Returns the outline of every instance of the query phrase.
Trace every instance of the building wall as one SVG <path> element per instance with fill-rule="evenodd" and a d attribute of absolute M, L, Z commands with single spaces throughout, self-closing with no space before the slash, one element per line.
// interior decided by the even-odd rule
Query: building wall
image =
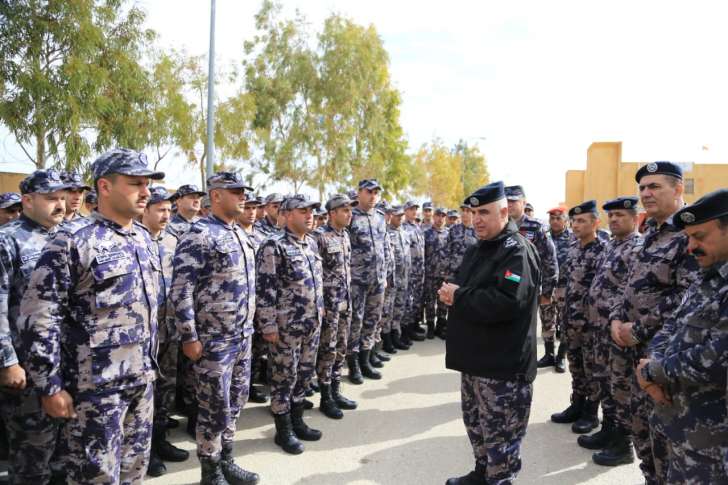
<path fill-rule="evenodd" d="M 0 172 L 0 193 L 9 192 L 20 192 L 19 188 L 19 184 L 22 180 L 28 176 L 28 174 L 15 173 L 5 172 Z"/>

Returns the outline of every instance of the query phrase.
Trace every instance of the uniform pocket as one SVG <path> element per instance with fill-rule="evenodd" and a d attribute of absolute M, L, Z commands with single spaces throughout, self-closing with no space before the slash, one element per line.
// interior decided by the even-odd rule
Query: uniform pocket
<path fill-rule="evenodd" d="M 92 269 L 95 282 L 95 300 L 97 309 L 106 309 L 129 305 L 134 302 L 136 279 L 133 273 L 133 265 L 131 259 L 102 264 L 96 266 Z"/>
<path fill-rule="evenodd" d="M 97 386 L 108 384 L 117 381 L 141 376 L 146 370 L 144 351 L 145 331 L 142 326 L 124 326 L 100 329 L 96 329 L 90 333 L 89 344 L 91 351 L 91 382 Z"/>

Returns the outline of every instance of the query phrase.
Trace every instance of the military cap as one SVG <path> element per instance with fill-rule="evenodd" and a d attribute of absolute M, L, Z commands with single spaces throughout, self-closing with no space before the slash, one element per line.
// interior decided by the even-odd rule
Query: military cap
<path fill-rule="evenodd" d="M 0 209 L 6 209 L 11 207 L 15 205 L 21 204 L 21 195 L 15 192 L 8 192 L 0 194 Z"/>
<path fill-rule="evenodd" d="M 323 208 L 319 207 L 313 210 L 316 217 L 324 217 L 328 215 L 328 212 Z"/>
<path fill-rule="evenodd" d="M 306 195 L 302 194 L 296 194 L 286 198 L 281 205 L 281 209 L 285 210 L 289 210 L 305 208 L 311 208 L 316 209 L 320 208 L 320 203 L 315 201 L 310 200 Z"/>
<path fill-rule="evenodd" d="M 266 196 L 264 200 L 264 205 L 277 203 L 279 204 L 283 202 L 284 198 L 282 194 L 278 193 L 271 193 Z"/>
<path fill-rule="evenodd" d="M 620 197 L 607 201 L 601 208 L 606 211 L 622 209 L 626 209 L 635 210 L 638 205 L 638 198 L 634 196 L 626 196 Z"/>
<path fill-rule="evenodd" d="M 202 200 L 201 202 L 201 206 L 204 208 L 209 208 L 211 207 L 211 203 L 209 195 L 205 195 Z"/>
<path fill-rule="evenodd" d="M 415 208 L 419 208 L 420 206 L 419 204 L 414 201 L 410 201 L 412 200 L 408 201 L 404 204 L 404 210 L 406 210 L 414 207 Z"/>
<path fill-rule="evenodd" d="M 352 189 L 348 191 L 347 191 L 346 195 L 352 200 L 356 200 L 358 198 L 358 194 L 356 190 Z"/>
<path fill-rule="evenodd" d="M 148 177 L 154 180 L 164 179 L 164 172 L 156 172 L 148 168 L 148 162 L 145 154 L 134 150 L 123 148 L 117 148 L 106 152 L 98 157 L 92 164 L 92 171 L 94 180 L 98 180 L 101 177 L 112 174 L 118 174 L 132 176 L 139 176 Z"/>
<path fill-rule="evenodd" d="M 248 197 L 245 202 L 245 206 L 258 206 L 263 205 L 263 203 L 261 199 L 255 195 L 251 195 L 253 196 Z"/>
<path fill-rule="evenodd" d="M 75 189 L 90 190 L 93 188 L 86 184 L 85 184 L 80 174 L 76 172 L 72 172 L 64 171 L 61 175 L 63 182 L 68 185 L 69 189 Z"/>
<path fill-rule="evenodd" d="M 688 226 L 701 224 L 720 217 L 728 216 L 728 189 L 723 188 L 709 193 L 705 195 L 692 204 L 684 207 L 677 212 L 673 217 L 673 222 L 677 227 L 681 229 Z"/>
<path fill-rule="evenodd" d="M 534 211 L 534 208 L 532 204 L 530 203 L 526 203 L 524 207 L 525 210 L 529 210 Z"/>
<path fill-rule="evenodd" d="M 547 213 L 551 215 L 555 213 L 560 213 L 562 214 L 567 213 L 568 209 L 565 205 L 560 205 L 555 207 L 548 210 Z"/>
<path fill-rule="evenodd" d="M 657 175 L 659 174 L 671 176 L 682 180 L 683 174 L 682 168 L 677 164 L 667 161 L 659 161 L 657 162 L 652 162 L 641 167 L 636 173 L 635 178 L 638 184 L 640 182 L 641 178 L 647 175 Z"/>
<path fill-rule="evenodd" d="M 247 191 L 253 191 L 252 187 L 247 186 L 240 175 L 240 174 L 232 172 L 218 172 L 207 179 L 207 184 L 208 190 L 221 189 L 243 189 Z"/>
<path fill-rule="evenodd" d="M 469 204 L 473 208 L 488 204 L 505 198 L 504 182 L 499 181 L 491 183 L 480 188 L 468 197 L 464 202 Z"/>
<path fill-rule="evenodd" d="M 148 205 L 150 205 L 166 201 L 171 201 L 175 199 L 175 195 L 167 191 L 164 187 L 160 186 L 155 186 L 150 188 L 150 193 L 151 193 Z"/>
<path fill-rule="evenodd" d="M 376 208 L 382 211 L 386 211 L 385 212 L 389 209 L 390 205 L 387 200 L 382 199 L 379 203 L 376 204 Z"/>
<path fill-rule="evenodd" d="M 431 201 L 427 201 L 422 204 L 422 210 L 433 210 L 434 207 L 432 202 Z"/>
<path fill-rule="evenodd" d="M 335 194 L 326 202 L 325 207 L 326 211 L 330 211 L 346 205 L 353 207 L 358 206 L 358 200 L 353 200 L 345 194 Z"/>
<path fill-rule="evenodd" d="M 173 199 L 175 200 L 181 197 L 188 195 L 196 195 L 205 196 L 207 193 L 199 189 L 199 187 L 193 184 L 187 184 L 179 187 L 173 195 Z"/>
<path fill-rule="evenodd" d="M 434 211 L 435 214 L 447 215 L 447 209 L 446 209 L 442 207 L 437 207 Z"/>
<path fill-rule="evenodd" d="M 91 204 L 96 204 L 98 203 L 98 199 L 97 195 L 95 191 L 91 190 L 85 196 L 85 202 Z"/>
<path fill-rule="evenodd" d="M 387 212 L 395 216 L 399 216 L 404 214 L 404 206 L 400 205 L 393 205 L 388 208 Z"/>
<path fill-rule="evenodd" d="M 19 186 L 21 194 L 38 193 L 49 193 L 61 190 L 65 190 L 69 188 L 67 184 L 63 182 L 61 174 L 59 171 L 52 169 L 46 170 L 38 170 L 34 172 L 20 182 Z"/>
<path fill-rule="evenodd" d="M 381 190 L 382 188 L 381 186 L 376 179 L 364 179 L 359 182 L 358 187 L 359 190 L 365 189 L 370 190 L 374 190 L 378 189 Z"/>
<path fill-rule="evenodd" d="M 447 211 L 447 217 L 450 218 L 455 217 L 455 218 L 459 217 L 459 215 L 458 211 L 454 210 L 451 210 Z"/>
<path fill-rule="evenodd" d="M 569 211 L 569 217 L 573 217 L 573 216 L 582 214 L 591 213 L 598 215 L 598 212 L 595 200 L 589 200 L 571 208 Z"/>
<path fill-rule="evenodd" d="M 470 204 L 466 202 L 464 202 L 460 204 L 459 208 L 461 209 L 465 209 L 470 208 Z"/>
<path fill-rule="evenodd" d="M 508 200 L 520 200 L 525 198 L 525 192 L 522 187 L 523 186 L 517 185 L 509 186 L 504 187 L 505 195 Z"/>

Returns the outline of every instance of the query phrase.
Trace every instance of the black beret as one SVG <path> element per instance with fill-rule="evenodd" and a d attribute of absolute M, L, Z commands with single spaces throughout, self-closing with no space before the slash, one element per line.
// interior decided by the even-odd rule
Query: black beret
<path fill-rule="evenodd" d="M 652 162 L 641 167 L 637 172 L 635 178 L 638 184 L 640 182 L 641 178 L 647 175 L 657 175 L 659 174 L 671 176 L 682 180 L 683 173 L 682 168 L 678 165 L 674 163 L 666 161 L 659 161 L 657 162 Z"/>
<path fill-rule="evenodd" d="M 634 196 L 626 196 L 620 197 L 607 201 L 601 208 L 606 211 L 613 210 L 625 209 L 636 210 L 638 203 L 638 198 Z"/>
<path fill-rule="evenodd" d="M 591 213 L 598 215 L 598 212 L 595 200 L 590 200 L 582 203 L 574 207 L 569 210 L 569 217 L 573 217 L 573 216 L 582 214 Z"/>
<path fill-rule="evenodd" d="M 522 186 L 518 185 L 508 186 L 504 188 L 505 196 L 510 200 L 519 200 L 525 197 L 525 192 Z"/>
<path fill-rule="evenodd" d="M 707 194 L 692 204 L 684 207 L 677 212 L 673 217 L 673 221 L 674 225 L 681 229 L 687 226 L 701 224 L 720 217 L 728 216 L 728 189 L 720 189 Z"/>
<path fill-rule="evenodd" d="M 464 204 L 468 204 L 473 208 L 491 203 L 505 198 L 504 182 L 498 181 L 499 182 L 494 182 L 482 187 L 477 190 L 467 198 L 465 199 Z"/>

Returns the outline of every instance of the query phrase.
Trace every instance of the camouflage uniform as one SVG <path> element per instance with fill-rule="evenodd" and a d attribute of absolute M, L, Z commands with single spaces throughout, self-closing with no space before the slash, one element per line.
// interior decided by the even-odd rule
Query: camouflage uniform
<path fill-rule="evenodd" d="M 411 264 L 410 256 L 411 258 L 410 246 L 408 235 L 402 227 L 394 228 L 391 224 L 388 228 L 388 235 L 392 248 L 393 259 L 395 267 L 395 274 L 391 291 L 389 287 L 385 300 L 383 316 L 383 332 L 388 333 L 394 331 L 401 333 L 401 328 L 407 307 L 407 297 L 408 281 Z"/>
<path fill-rule="evenodd" d="M 387 301 L 392 300 L 396 292 L 397 277 L 396 272 L 396 263 L 394 259 L 394 251 L 392 238 L 388 230 L 385 233 L 384 254 L 386 273 L 386 284 L 384 294 L 382 301 L 382 311 L 378 326 L 376 333 L 376 342 L 380 342 L 380 333 L 389 333 L 391 330 L 391 324 L 388 320 L 386 312 L 388 308 Z M 384 216 L 385 212 L 379 212 Z"/>
<path fill-rule="evenodd" d="M 31 277 L 21 308 L 19 319 L 28 335 L 27 370 L 37 392 L 47 397 L 65 389 L 73 397 L 77 418 L 64 422 L 63 438 L 68 448 L 67 467 L 69 483 L 142 483 L 149 456 L 153 415 L 153 381 L 156 373 L 157 331 L 157 304 L 160 267 L 148 231 L 135 222 L 129 231 L 95 211 L 83 225 L 72 232 L 60 230 L 41 255 Z M 117 150 L 101 157 L 116 156 Z"/>
<path fill-rule="evenodd" d="M 203 346 L 202 356 L 193 366 L 197 381 L 197 399 L 199 408 L 197 420 L 196 435 L 198 457 L 216 462 L 222 454 L 232 449 L 236 423 L 241 409 L 247 401 L 249 389 L 252 324 L 255 311 L 255 268 L 253 247 L 241 227 L 234 223 L 228 224 L 213 215 L 197 221 L 178 243 L 174 261 L 174 271 L 170 299 L 175 310 L 177 329 L 181 343 L 199 341 Z"/>
<path fill-rule="evenodd" d="M 609 321 L 634 322 L 633 334 L 639 342 L 633 349 L 635 361 L 646 356 L 646 346 L 661 327 L 665 316 L 670 315 L 675 311 L 685 291 L 696 278 L 698 273 L 697 261 L 687 253 L 688 238 L 672 223 L 671 218 L 660 226 L 652 218 L 647 222 L 642 244 L 634 245 L 635 257 L 620 304 L 614 306 Z M 664 460 L 666 455 L 665 444 L 661 439 L 653 443 L 650 437 L 649 416 L 654 406 L 648 395 L 639 388 L 636 379 L 632 379 L 631 402 L 631 431 L 637 453 L 641 461 L 640 467 L 648 484 L 657 483 L 665 477 L 666 468 Z"/>
<path fill-rule="evenodd" d="M 443 282 L 445 274 L 443 253 L 448 239 L 449 230 L 445 227 L 438 229 L 433 226 L 424 232 L 425 248 L 425 314 L 428 327 L 434 326 L 436 316 L 438 320 L 443 321 L 447 318 L 447 308 L 444 304 L 438 303 L 438 298 L 437 293 Z"/>
<path fill-rule="evenodd" d="M 602 403 L 602 411 L 605 421 L 615 423 L 621 433 L 629 434 L 630 386 L 635 364 L 631 349 L 625 349 L 615 345 L 611 337 L 609 317 L 613 307 L 620 303 L 629 270 L 633 263 L 635 246 L 641 243 L 641 236 L 635 232 L 622 239 L 613 239 L 607 243 L 601 265 L 598 268 L 588 293 L 588 319 L 592 327 L 595 338 L 594 353 L 594 368 L 587 368 L 587 378 L 591 384 L 590 401 Z"/>
<path fill-rule="evenodd" d="M 173 234 L 173 235 L 179 239 L 186 233 L 189 231 L 192 225 L 199 220 L 199 217 L 195 217 L 191 220 L 188 220 L 178 213 L 171 218 L 166 230 Z"/>
<path fill-rule="evenodd" d="M 264 335 L 278 332 L 279 342 L 270 345 L 270 356 L 272 360 L 271 409 L 275 415 L 288 414 L 292 408 L 303 404 L 306 389 L 314 371 L 324 307 L 321 257 L 315 242 L 308 234 L 301 240 L 286 228 L 282 233 L 270 237 L 262 244 L 257 256 L 257 330 Z"/>
<path fill-rule="evenodd" d="M 649 347 L 651 363 L 643 369 L 643 377 L 663 387 L 672 400 L 670 404 L 655 406 L 651 417 L 652 433 L 660 435 L 660 441 L 665 441 L 668 449 L 666 483 L 675 484 L 693 483 L 700 484 L 728 483 L 728 464 L 725 459 L 728 448 L 728 417 L 726 398 L 726 362 L 728 358 L 728 262 L 723 262 L 706 269 L 703 275 L 687 291 L 676 311 L 666 319 L 663 327 L 654 337 Z"/>
<path fill-rule="evenodd" d="M 254 230 L 262 236 L 262 240 L 281 232 L 281 229 L 275 225 L 270 223 L 267 215 L 260 220 L 254 223 Z"/>
<path fill-rule="evenodd" d="M 444 267 L 444 278 L 450 282 L 454 278 L 462 262 L 463 257 L 468 248 L 476 243 L 478 239 L 473 226 L 467 226 L 461 223 L 457 223 L 450 228 L 444 250 L 444 255 L 443 259 Z"/>
<path fill-rule="evenodd" d="M 357 207 L 352 210 L 352 220 L 349 228 L 352 250 L 351 264 L 352 286 L 352 319 L 348 349 L 348 354 L 354 354 L 362 350 L 369 351 L 374 347 L 375 333 L 382 315 L 387 266 L 385 257 L 386 235 L 386 224 L 380 212 L 373 208 L 369 213 Z"/>
<path fill-rule="evenodd" d="M 20 333 L 18 325 L 18 314 L 30 275 L 46 244 L 54 235 L 55 229 L 49 230 L 21 213 L 20 218 L 3 226 L 0 231 L 0 345 L 2 349 L 0 367 L 7 367 L 16 364 L 26 367 L 22 344 L 28 336 Z M 51 474 L 50 465 L 56 446 L 59 430 L 59 422 L 48 416 L 40 406 L 39 398 L 29 381 L 25 390 L 16 392 L 0 392 L 0 409 L 8 433 L 10 472 L 16 483 L 47 483 Z"/>
<path fill-rule="evenodd" d="M 329 385 L 332 381 L 339 382 L 341 378 L 341 369 L 346 358 L 349 328 L 351 321 L 351 246 L 348 233 L 344 230 L 338 231 L 328 223 L 314 231 L 312 235 L 316 242 L 322 259 L 323 277 L 323 296 L 325 311 L 322 323 L 316 371 L 320 383 Z"/>
<path fill-rule="evenodd" d="M 605 244 L 598 238 L 584 246 L 578 242 L 573 245 L 569 253 L 565 267 L 567 278 L 565 300 L 564 334 L 567 347 L 567 356 L 572 382 L 572 393 L 574 398 L 590 396 L 590 384 L 587 377 L 591 372 L 594 363 L 592 353 L 594 349 L 593 330 L 589 318 L 587 303 L 587 298 L 590 286 L 602 261 Z"/>
<path fill-rule="evenodd" d="M 564 309 L 564 301 L 567 277 L 566 270 L 561 269 L 565 267 L 570 247 L 575 241 L 572 231 L 568 228 L 558 234 L 549 231 L 549 235 L 555 247 L 559 271 L 559 275 L 553 293 L 553 300 L 549 305 L 540 305 L 540 311 L 542 326 L 542 337 L 545 342 L 553 342 L 560 331 L 563 319 Z"/>
<path fill-rule="evenodd" d="M 424 270 L 425 260 L 425 250 L 424 233 L 416 223 L 406 221 L 402 223 L 402 227 L 407 234 L 410 244 L 410 256 L 411 264 L 408 282 L 408 302 L 406 314 L 404 318 L 405 326 L 418 325 L 422 319 L 423 313 L 423 303 L 425 276 Z"/>

